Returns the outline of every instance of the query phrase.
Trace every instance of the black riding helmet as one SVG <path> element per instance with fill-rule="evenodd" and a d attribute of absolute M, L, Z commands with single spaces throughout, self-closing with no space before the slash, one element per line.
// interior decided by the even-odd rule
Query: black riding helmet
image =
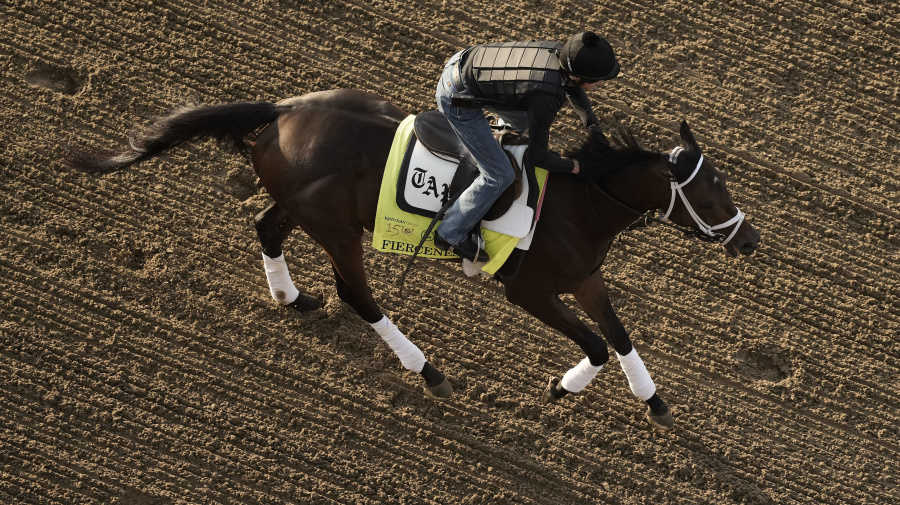
<path fill-rule="evenodd" d="M 615 78 L 619 74 L 620 67 L 616 59 L 613 49 L 607 40 L 590 31 L 586 31 L 572 36 L 562 47 L 559 57 L 561 67 L 571 75 L 580 78 L 591 81 L 607 80 Z"/>

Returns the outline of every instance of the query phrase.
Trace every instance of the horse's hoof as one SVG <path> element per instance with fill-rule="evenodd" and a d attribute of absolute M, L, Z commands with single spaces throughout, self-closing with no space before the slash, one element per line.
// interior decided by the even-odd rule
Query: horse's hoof
<path fill-rule="evenodd" d="M 546 389 L 543 392 L 540 399 L 541 404 L 548 405 L 546 404 L 556 403 L 561 397 L 554 395 L 554 390 L 555 392 L 560 380 L 559 378 L 551 378 Z"/>
<path fill-rule="evenodd" d="M 426 384 L 424 390 L 426 396 L 432 399 L 440 401 L 445 400 L 451 397 L 453 392 L 453 388 L 442 373 L 426 361 L 420 374 L 425 380 Z"/>
<path fill-rule="evenodd" d="M 646 415 L 646 419 L 651 426 L 657 429 L 664 431 L 671 430 L 674 426 L 674 418 L 670 409 L 666 408 L 665 412 L 659 413 L 655 413 L 649 408 Z"/>
<path fill-rule="evenodd" d="M 446 400 L 452 397 L 453 389 L 449 382 L 445 378 L 442 382 L 435 386 L 431 387 L 426 386 L 423 391 L 427 397 L 438 401 Z"/>
<path fill-rule="evenodd" d="M 321 307 L 321 302 L 316 298 L 300 292 L 298 296 L 293 302 L 284 305 L 287 307 L 292 308 L 300 312 L 306 312 L 318 309 Z"/>

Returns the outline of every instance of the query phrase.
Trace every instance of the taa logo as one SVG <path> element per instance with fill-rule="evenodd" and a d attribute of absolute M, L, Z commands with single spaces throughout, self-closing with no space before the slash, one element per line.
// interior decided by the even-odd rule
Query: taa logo
<path fill-rule="evenodd" d="M 442 205 L 446 203 L 449 198 L 449 185 L 442 183 L 439 192 L 437 182 L 434 176 L 429 176 L 427 170 L 417 167 L 413 171 L 410 181 L 413 186 L 417 189 L 425 189 L 421 194 L 433 196 L 435 198 L 439 198 Z"/>

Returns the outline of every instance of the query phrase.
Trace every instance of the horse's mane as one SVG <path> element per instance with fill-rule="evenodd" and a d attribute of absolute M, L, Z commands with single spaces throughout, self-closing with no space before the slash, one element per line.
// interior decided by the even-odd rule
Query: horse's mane
<path fill-rule="evenodd" d="M 589 134 L 588 138 L 578 149 L 566 153 L 566 157 L 578 160 L 582 171 L 587 178 L 596 184 L 600 184 L 612 175 L 636 163 L 661 159 L 665 155 L 643 148 L 630 129 L 622 125 L 617 125 L 614 135 L 606 136 L 593 133 Z"/>

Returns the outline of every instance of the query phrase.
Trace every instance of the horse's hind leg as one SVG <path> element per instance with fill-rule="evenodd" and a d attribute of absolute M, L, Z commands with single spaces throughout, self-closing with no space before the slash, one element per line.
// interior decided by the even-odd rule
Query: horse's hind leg
<path fill-rule="evenodd" d="M 387 316 L 383 314 L 374 299 L 367 282 L 362 255 L 361 237 L 357 236 L 354 240 L 350 240 L 339 243 L 327 243 L 323 244 L 332 261 L 338 295 L 343 301 L 349 305 L 365 320 L 369 323 L 396 354 L 405 368 L 421 375 L 426 383 L 425 394 L 431 398 L 440 400 L 448 398 L 452 395 L 452 387 L 441 372 L 428 363 L 422 351 L 405 336 Z"/>
<path fill-rule="evenodd" d="M 255 227 L 263 249 L 263 260 L 270 291 L 274 299 L 284 305 L 302 312 L 318 309 L 321 305 L 318 299 L 300 292 L 294 284 L 290 276 L 284 257 L 282 246 L 283 242 L 288 235 L 298 224 L 277 204 L 273 204 L 255 217 Z"/>

